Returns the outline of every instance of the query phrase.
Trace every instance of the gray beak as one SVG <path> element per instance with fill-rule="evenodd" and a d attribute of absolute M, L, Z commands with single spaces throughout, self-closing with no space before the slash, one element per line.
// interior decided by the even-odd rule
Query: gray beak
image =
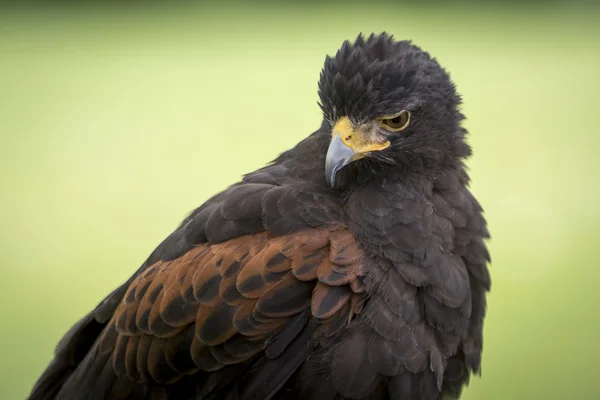
<path fill-rule="evenodd" d="M 338 135 L 335 134 L 329 146 L 326 157 L 325 170 L 326 178 L 329 185 L 333 187 L 335 184 L 335 178 L 338 171 L 351 162 L 355 153 L 352 148 L 344 144 Z"/>

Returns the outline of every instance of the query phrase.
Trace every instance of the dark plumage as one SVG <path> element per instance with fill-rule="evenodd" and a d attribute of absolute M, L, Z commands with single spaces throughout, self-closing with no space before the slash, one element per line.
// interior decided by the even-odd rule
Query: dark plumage
<path fill-rule="evenodd" d="M 345 42 L 335 57 L 326 59 L 318 87 L 324 118 L 321 128 L 267 166 L 251 174 L 199 207 L 156 249 L 130 280 L 112 293 L 67 333 L 57 348 L 55 357 L 34 387 L 30 399 L 122 399 L 273 400 L 293 399 L 322 400 L 359 399 L 432 400 L 459 396 L 471 373 L 480 372 L 483 320 L 490 279 L 487 267 L 489 256 L 483 240 L 489 236 L 480 206 L 467 188 L 468 178 L 463 162 L 470 153 L 458 108 L 460 100 L 446 72 L 426 53 L 406 41 L 396 41 L 386 34 Z"/>

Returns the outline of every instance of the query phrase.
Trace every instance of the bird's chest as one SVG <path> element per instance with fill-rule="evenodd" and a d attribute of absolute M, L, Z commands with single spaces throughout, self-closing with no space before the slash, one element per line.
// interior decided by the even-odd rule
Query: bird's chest
<path fill-rule="evenodd" d="M 448 219 L 437 212 L 431 199 L 421 194 L 406 191 L 401 192 L 360 195 L 350 199 L 346 206 L 348 227 L 355 234 L 364 253 L 362 279 L 365 286 L 365 305 L 361 314 L 349 325 L 348 330 L 336 346 L 332 362 L 332 377 L 337 390 L 344 396 L 355 398 L 377 392 L 377 388 L 383 385 L 386 398 L 409 398 L 414 395 L 406 381 L 417 380 L 418 387 L 422 386 L 433 393 L 441 390 L 444 368 L 447 359 L 456 352 L 461 339 L 467 333 L 470 308 L 468 276 L 460 257 L 451 254 L 454 228 Z"/>
<path fill-rule="evenodd" d="M 354 192 L 348 199 L 345 205 L 346 217 L 345 221 L 349 229 L 355 236 L 364 254 L 362 278 L 366 287 L 366 291 L 370 298 L 384 297 L 387 303 L 395 309 L 399 307 L 407 311 L 397 311 L 404 313 L 412 308 L 401 301 L 412 297 L 416 301 L 418 292 L 432 289 L 432 286 L 444 286 L 441 278 L 446 277 L 445 270 L 452 270 L 452 264 L 461 263 L 460 257 L 454 254 L 457 226 L 451 217 L 459 214 L 455 208 L 446 207 L 442 195 L 431 188 L 415 188 L 397 184 L 385 187 L 386 190 L 363 190 Z M 460 298 L 463 293 L 456 293 Z"/>

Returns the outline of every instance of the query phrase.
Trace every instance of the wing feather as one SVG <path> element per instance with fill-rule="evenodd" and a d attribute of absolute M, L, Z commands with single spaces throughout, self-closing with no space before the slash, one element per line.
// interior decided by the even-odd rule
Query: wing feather
<path fill-rule="evenodd" d="M 132 280 L 97 343 L 98 356 L 88 355 L 88 370 L 113 375 L 101 388 L 103 393 L 125 390 L 139 390 L 138 385 L 147 385 L 149 391 L 156 385 L 183 385 L 186 376 L 193 374 L 207 374 L 204 379 L 239 364 L 244 371 L 246 363 L 251 363 L 256 382 L 245 378 L 236 380 L 236 390 L 247 390 L 259 397 L 242 398 L 268 398 L 272 391 L 282 386 L 308 354 L 313 334 L 329 336 L 343 329 L 362 308 L 364 301 L 360 294 L 361 254 L 355 239 L 345 228 L 334 226 L 326 229 L 309 229 L 281 236 L 274 236 L 268 232 L 239 237 L 224 242 L 198 244 L 179 257 L 166 261 L 160 259 Z M 214 382 L 214 390 L 196 389 L 198 393 L 206 391 L 206 396 L 229 389 Z M 79 380 L 91 380 L 86 371 L 81 370 Z M 110 362 L 109 366 L 95 366 L 96 362 Z M 267 374 L 275 376 L 273 383 L 267 380 Z"/>

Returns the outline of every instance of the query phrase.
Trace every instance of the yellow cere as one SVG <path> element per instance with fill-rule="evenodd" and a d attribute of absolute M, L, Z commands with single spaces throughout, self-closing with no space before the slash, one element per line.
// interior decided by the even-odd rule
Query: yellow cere
<path fill-rule="evenodd" d="M 380 151 L 390 146 L 390 141 L 381 141 L 378 136 L 367 132 L 364 125 L 355 128 L 347 115 L 339 119 L 334 126 L 332 133 L 332 136 L 338 135 L 344 144 L 352 149 L 357 154 L 363 154 L 374 151 Z"/>

